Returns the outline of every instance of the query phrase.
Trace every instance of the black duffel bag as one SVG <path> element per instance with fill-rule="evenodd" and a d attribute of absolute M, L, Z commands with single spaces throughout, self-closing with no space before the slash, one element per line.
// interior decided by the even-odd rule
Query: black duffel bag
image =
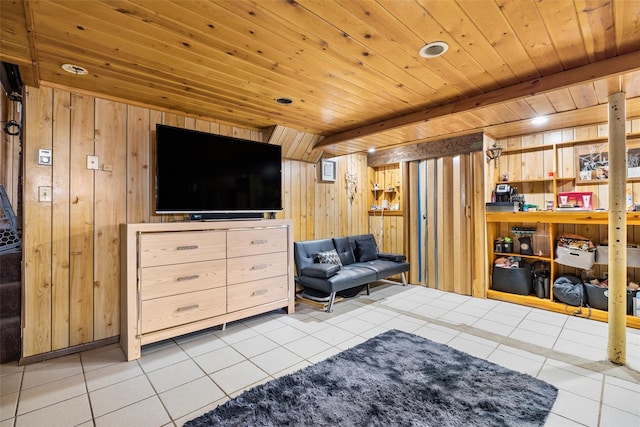
<path fill-rule="evenodd" d="M 570 274 L 563 274 L 554 281 L 553 288 L 553 294 L 555 299 L 566 304 L 574 306 L 583 306 L 585 301 L 584 294 L 584 288 L 581 279 L 574 275 Z"/>

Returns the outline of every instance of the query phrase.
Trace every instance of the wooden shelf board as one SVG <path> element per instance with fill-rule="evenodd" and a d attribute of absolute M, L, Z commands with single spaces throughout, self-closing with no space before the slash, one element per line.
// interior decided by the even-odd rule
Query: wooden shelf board
<path fill-rule="evenodd" d="M 608 184 L 608 179 L 601 179 L 597 180 L 576 180 L 576 185 L 593 185 Z M 640 177 L 631 177 L 626 179 L 627 182 L 636 182 L 640 181 Z"/>
<path fill-rule="evenodd" d="M 516 148 L 503 149 L 501 153 L 501 155 L 510 154 L 514 154 L 530 152 L 543 150 L 547 149 L 548 150 L 553 150 L 554 146 L 550 144 L 546 145 L 540 145 L 524 147 Z"/>
<path fill-rule="evenodd" d="M 541 183 L 539 182 L 547 183 L 551 183 L 554 181 L 571 181 L 575 180 L 575 177 L 556 177 L 554 178 L 530 179 L 515 180 L 501 181 L 496 181 L 495 183 L 496 185 L 501 184 L 524 183 Z M 639 178 L 629 178 L 628 180 L 636 179 L 640 180 L 640 176 Z M 600 180 L 595 182 L 601 182 Z"/>
<path fill-rule="evenodd" d="M 604 322 L 608 322 L 608 312 L 601 310 L 585 307 L 576 307 L 546 299 L 541 299 L 532 295 L 525 296 L 487 289 L 487 298 L 528 306 L 579 317 L 587 318 Z M 640 329 L 640 317 L 626 315 L 626 323 L 628 327 Z"/>
<path fill-rule="evenodd" d="M 497 180 L 496 185 L 501 184 L 511 184 L 518 183 L 516 184 L 525 183 L 552 183 L 554 179 L 550 178 L 545 178 L 547 179 L 528 179 L 516 180 L 502 181 L 498 181 Z"/>
<path fill-rule="evenodd" d="M 403 211 L 399 210 L 390 210 L 384 209 L 386 210 L 369 210 L 368 212 L 370 216 L 381 216 L 380 214 L 384 211 L 383 215 L 386 216 L 401 216 L 403 215 Z"/>
<path fill-rule="evenodd" d="M 576 145 L 597 144 L 608 143 L 608 137 L 598 137 L 588 139 L 566 141 L 553 144 L 543 144 L 539 145 L 515 148 L 506 148 L 502 150 L 501 155 L 506 154 L 514 154 L 528 152 L 538 151 L 542 150 L 574 146 Z M 625 134 L 627 140 L 640 138 L 640 133 L 638 132 Z"/>
<path fill-rule="evenodd" d="M 553 260 L 554 259 L 549 256 L 523 255 L 524 254 L 515 253 L 511 253 L 497 252 L 493 254 L 497 256 L 516 257 L 521 257 L 519 258 L 538 260 L 548 262 L 552 262 Z"/>
<path fill-rule="evenodd" d="M 499 222 L 522 223 L 545 223 L 568 224 L 608 224 L 608 211 L 569 211 L 565 212 L 545 211 L 536 211 L 534 212 L 486 212 L 486 220 L 490 223 Z M 627 225 L 640 225 L 640 212 L 627 212 Z"/>

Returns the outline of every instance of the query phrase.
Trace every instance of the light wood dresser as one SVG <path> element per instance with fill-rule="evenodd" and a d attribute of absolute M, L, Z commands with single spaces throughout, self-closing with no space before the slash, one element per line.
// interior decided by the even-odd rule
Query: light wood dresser
<path fill-rule="evenodd" d="M 128 360 L 138 359 L 141 354 L 141 346 L 147 344 L 285 307 L 289 313 L 294 313 L 293 232 L 291 220 L 243 220 L 231 221 L 121 224 L 121 345 Z"/>

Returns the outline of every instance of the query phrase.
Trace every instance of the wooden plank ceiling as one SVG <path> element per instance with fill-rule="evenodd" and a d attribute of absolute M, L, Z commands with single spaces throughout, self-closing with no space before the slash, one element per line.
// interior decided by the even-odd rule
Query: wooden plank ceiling
<path fill-rule="evenodd" d="M 336 155 L 421 142 L 484 131 L 496 137 L 532 131 L 529 119 L 539 115 L 549 115 L 547 129 L 606 120 L 607 94 L 622 89 L 628 94 L 630 112 L 639 116 L 640 77 L 640 0 L 399 0 L 357 1 L 297 0 L 224 1 L 68 0 L 64 1 L 2 0 L 0 4 L 0 60 L 18 65 L 26 84 L 62 86 L 254 129 L 267 129 L 290 157 L 314 162 L 322 155 Z M 441 57 L 426 59 L 418 55 L 421 47 L 434 40 L 447 42 L 449 50 Z M 88 76 L 67 74 L 60 66 L 68 62 L 88 69 Z M 290 106 L 274 102 L 280 96 L 292 99 Z"/>

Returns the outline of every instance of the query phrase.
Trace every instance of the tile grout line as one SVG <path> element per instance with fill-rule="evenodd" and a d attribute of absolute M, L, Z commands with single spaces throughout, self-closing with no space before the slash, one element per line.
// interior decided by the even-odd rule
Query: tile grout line
<path fill-rule="evenodd" d="M 83 359 L 83 355 L 81 352 L 79 355 L 79 360 L 82 370 L 84 385 L 89 406 L 89 408 L 91 416 L 91 421 L 94 427 L 96 426 L 96 419 L 93 407 L 93 405 L 89 389 L 88 388 L 88 383 L 85 369 Z"/>
<path fill-rule="evenodd" d="M 477 328 L 470 325 L 464 324 L 459 325 L 436 319 L 429 318 L 412 312 L 385 305 L 385 308 L 402 314 L 462 332 L 468 333 L 472 335 L 533 353 L 543 357 L 553 359 L 574 365 L 578 365 L 599 373 L 612 376 L 626 380 L 626 378 L 615 371 L 611 373 L 610 368 L 618 368 L 624 371 L 631 377 L 640 383 L 640 372 L 626 366 L 619 366 L 607 361 L 593 361 L 569 354 L 546 348 Z M 561 328 L 564 330 L 566 324 Z"/>

